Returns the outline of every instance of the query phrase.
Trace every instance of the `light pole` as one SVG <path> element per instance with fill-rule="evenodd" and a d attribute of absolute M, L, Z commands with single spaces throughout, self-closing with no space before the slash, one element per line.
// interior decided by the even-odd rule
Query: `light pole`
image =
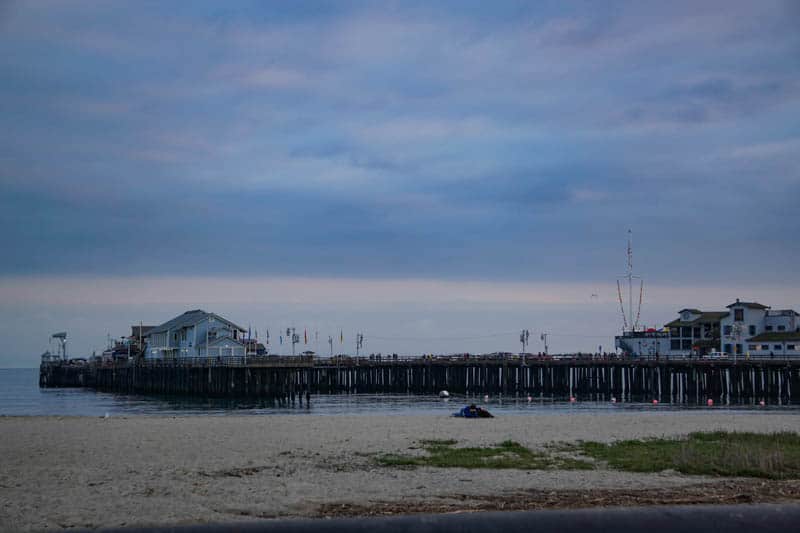
<path fill-rule="evenodd" d="M 733 335 L 735 340 L 733 348 L 733 361 L 735 365 L 737 358 L 738 347 L 741 343 L 742 329 L 742 325 L 739 323 L 735 323 L 733 327 Z"/>
<path fill-rule="evenodd" d="M 363 347 L 363 342 L 364 338 L 363 334 L 359 333 L 356 336 L 356 355 L 358 358 L 360 349 L 361 348 Z"/>
<path fill-rule="evenodd" d="M 293 357 L 295 354 L 295 345 L 300 342 L 299 341 L 299 337 L 300 336 L 295 333 L 295 328 L 291 328 L 292 351 L 292 353 Z"/>
<path fill-rule="evenodd" d="M 548 333 L 541 333 L 540 338 L 544 343 L 544 354 L 548 356 L 548 340 L 547 342 Z"/>

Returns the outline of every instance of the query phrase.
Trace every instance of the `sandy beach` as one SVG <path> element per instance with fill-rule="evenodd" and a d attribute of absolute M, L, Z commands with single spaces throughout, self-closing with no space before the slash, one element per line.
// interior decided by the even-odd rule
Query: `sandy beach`
<path fill-rule="evenodd" d="M 39 530 L 143 524 L 178 524 L 231 521 L 273 517 L 462 510 L 547 506 L 634 503 L 680 491 L 689 495 L 695 487 L 728 483 L 728 492 L 753 490 L 752 483 L 675 474 L 632 474 L 603 469 L 585 471 L 487 470 L 382 467 L 373 458 L 382 453 L 417 453 L 420 439 L 456 439 L 459 445 L 491 445 L 509 438 L 536 450 L 551 442 L 584 440 L 607 441 L 632 438 L 682 435 L 692 431 L 720 429 L 765 432 L 800 429 L 800 416 L 787 414 L 699 412 L 691 413 L 576 414 L 517 416 L 472 421 L 441 416 L 232 416 L 92 418 L 82 417 L 0 417 L 0 530 Z"/>

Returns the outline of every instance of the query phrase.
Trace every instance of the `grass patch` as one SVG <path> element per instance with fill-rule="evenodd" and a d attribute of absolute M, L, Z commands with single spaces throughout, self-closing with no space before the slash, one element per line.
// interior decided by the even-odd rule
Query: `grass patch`
<path fill-rule="evenodd" d="M 409 456 L 393 454 L 383 455 L 377 458 L 378 463 L 385 466 L 419 466 L 471 468 L 510 469 L 592 469 L 593 465 L 589 462 L 574 458 L 556 456 L 530 450 L 516 442 L 508 440 L 491 447 L 455 447 L 456 440 L 422 440 L 421 444 L 427 455 L 421 456 Z"/>
<path fill-rule="evenodd" d="M 698 475 L 755 477 L 773 479 L 800 479 L 800 434 L 788 432 L 765 434 L 721 431 L 691 433 L 688 437 L 681 439 L 661 439 L 629 440 L 608 444 L 585 442 L 580 444 L 580 450 L 583 455 L 606 462 L 612 468 L 634 472 L 657 472 L 670 469 L 686 474 Z"/>

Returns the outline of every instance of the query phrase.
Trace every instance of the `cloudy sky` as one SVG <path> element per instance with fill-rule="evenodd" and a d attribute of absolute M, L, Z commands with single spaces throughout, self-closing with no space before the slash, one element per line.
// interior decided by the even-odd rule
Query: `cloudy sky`
<path fill-rule="evenodd" d="M 738 296 L 779 307 L 800 307 L 797 271 L 800 252 L 800 8 L 797 2 L 179 2 L 12 2 L 0 2 L 0 235 L 5 246 L 0 263 L 0 366 L 34 366 L 52 331 L 68 329 L 74 356 L 102 346 L 107 333 L 121 336 L 130 323 L 158 323 L 188 308 L 203 307 L 273 332 L 291 325 L 328 333 L 364 331 L 369 351 L 394 352 L 517 349 L 518 329 L 554 332 L 556 350 L 607 348 L 620 323 L 614 281 L 625 269 L 626 231 L 634 230 L 635 267 L 647 280 L 643 322 L 661 324 L 682 307 L 720 308 Z"/>

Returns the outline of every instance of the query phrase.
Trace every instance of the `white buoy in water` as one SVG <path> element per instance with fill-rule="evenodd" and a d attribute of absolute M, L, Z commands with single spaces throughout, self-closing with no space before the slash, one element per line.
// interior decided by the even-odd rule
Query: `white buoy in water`
<path fill-rule="evenodd" d="M 531 396 L 527 396 L 527 400 L 528 402 L 532 402 L 532 398 Z"/>
<path fill-rule="evenodd" d="M 439 392 L 439 397 L 442 398 L 449 398 L 450 396 L 449 392 L 445 390 L 443 390 Z"/>
<path fill-rule="evenodd" d="M 489 396 L 488 394 L 484 396 L 484 401 L 487 402 L 489 401 Z"/>
<path fill-rule="evenodd" d="M 612 402 L 610 403 L 616 403 L 617 401 L 618 400 L 614 397 L 611 397 L 610 401 Z"/>

